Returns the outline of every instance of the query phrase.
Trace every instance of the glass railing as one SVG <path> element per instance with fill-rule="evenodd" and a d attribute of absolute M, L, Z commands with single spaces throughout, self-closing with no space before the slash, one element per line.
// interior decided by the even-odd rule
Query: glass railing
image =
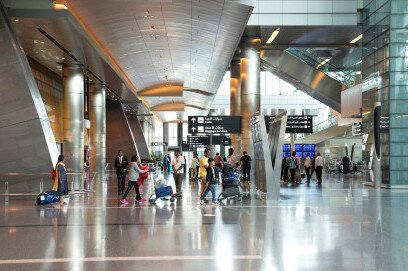
<path fill-rule="evenodd" d="M 324 73 L 330 77 L 344 84 L 347 88 L 351 87 L 355 85 L 357 80 L 357 70 L 360 70 L 358 66 L 354 65 L 354 66 L 343 70 L 336 67 L 331 64 L 328 60 L 314 55 L 306 50 L 302 50 L 290 48 L 285 51 L 299 59 L 310 66 Z"/>

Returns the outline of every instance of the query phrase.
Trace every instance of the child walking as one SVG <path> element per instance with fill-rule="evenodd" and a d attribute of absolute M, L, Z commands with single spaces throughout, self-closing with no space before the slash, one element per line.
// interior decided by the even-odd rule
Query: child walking
<path fill-rule="evenodd" d="M 134 187 L 136 192 L 136 198 L 135 198 L 137 202 L 143 202 L 146 200 L 142 198 L 141 197 L 139 190 L 138 182 L 139 174 L 140 174 L 148 172 L 148 170 L 142 170 L 138 165 L 138 157 L 136 156 L 132 156 L 131 161 L 129 164 L 129 183 L 127 188 L 120 201 L 120 203 L 124 204 L 128 204 L 129 203 L 126 199 L 126 198 L 132 187 Z"/>

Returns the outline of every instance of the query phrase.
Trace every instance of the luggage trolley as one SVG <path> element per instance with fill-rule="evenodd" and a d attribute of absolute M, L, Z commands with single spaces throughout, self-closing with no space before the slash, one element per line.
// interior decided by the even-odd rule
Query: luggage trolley
<path fill-rule="evenodd" d="M 240 179 L 239 175 L 236 171 L 232 166 L 228 164 L 224 164 L 224 166 L 222 170 L 222 191 L 218 197 L 217 199 L 220 203 L 224 200 L 227 200 L 227 204 L 228 203 L 230 199 L 235 198 L 239 201 L 243 200 L 242 199 L 242 193 L 241 188 L 239 184 Z"/>
<path fill-rule="evenodd" d="M 155 181 L 155 193 L 154 193 L 150 196 L 149 201 L 151 204 L 155 204 L 158 199 L 160 199 L 164 201 L 169 201 L 172 203 L 175 201 L 176 197 L 174 193 L 173 192 L 172 186 L 167 185 L 167 184 L 163 177 L 158 177 Z"/>

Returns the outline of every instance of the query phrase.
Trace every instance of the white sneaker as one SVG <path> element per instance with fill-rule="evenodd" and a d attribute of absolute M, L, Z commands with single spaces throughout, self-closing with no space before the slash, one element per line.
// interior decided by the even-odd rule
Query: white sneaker
<path fill-rule="evenodd" d="M 213 201 L 212 204 L 214 206 L 218 206 L 219 204 L 219 202 L 217 201 Z"/>
<path fill-rule="evenodd" d="M 200 200 L 199 204 L 202 206 L 205 205 L 205 201 L 204 200 Z"/>

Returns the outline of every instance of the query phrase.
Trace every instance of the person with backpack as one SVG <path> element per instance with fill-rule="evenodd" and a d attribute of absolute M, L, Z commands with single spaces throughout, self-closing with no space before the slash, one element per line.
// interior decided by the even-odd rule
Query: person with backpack
<path fill-rule="evenodd" d="M 294 183 L 295 183 L 295 179 L 296 171 L 298 167 L 298 161 L 295 150 L 293 153 L 292 151 L 292 156 L 290 158 L 290 164 L 289 166 L 291 178 L 291 182 Z"/>

